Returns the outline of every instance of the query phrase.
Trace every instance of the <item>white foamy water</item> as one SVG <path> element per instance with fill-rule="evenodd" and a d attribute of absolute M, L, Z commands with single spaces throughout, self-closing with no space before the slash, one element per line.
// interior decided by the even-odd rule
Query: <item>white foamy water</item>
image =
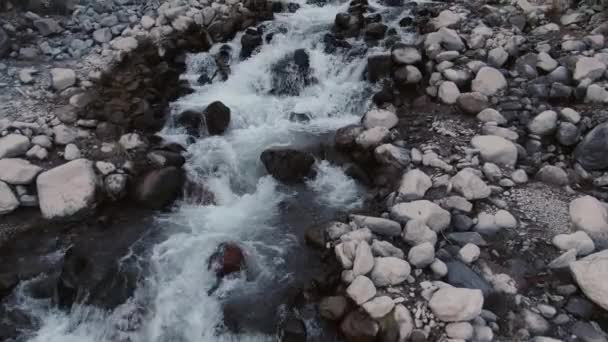
<path fill-rule="evenodd" d="M 202 86 L 195 85 L 195 92 L 172 104 L 175 115 L 184 109 L 202 108 L 215 101 L 221 101 L 231 109 L 232 117 L 229 129 L 223 136 L 201 138 L 188 148 L 186 169 L 192 179 L 205 185 L 215 196 L 214 205 L 177 204 L 174 212 L 160 215 L 157 220 L 170 237 L 152 248 L 147 276 L 140 281 L 134 295 L 128 302 L 109 312 L 87 306 L 76 306 L 68 313 L 52 308 L 48 302 L 21 296 L 19 306 L 40 321 L 40 328 L 29 339 L 35 342 L 100 342 L 111 341 L 148 342 L 275 341 L 277 336 L 247 332 L 236 334 L 217 329 L 222 322 L 222 300 L 238 293 L 242 297 L 272 295 L 275 286 L 289 282 L 297 271 L 287 267 L 290 253 L 298 244 L 294 233 L 285 232 L 281 220 L 280 202 L 295 198 L 297 191 L 309 191 L 316 205 L 334 210 L 349 210 L 362 205 L 362 190 L 340 167 L 319 160 L 316 165 L 318 176 L 299 189 L 284 186 L 267 175 L 259 159 L 261 152 L 270 147 L 284 147 L 303 148 L 313 146 L 320 137 L 338 128 L 357 121 L 369 106 L 370 85 L 361 78 L 366 65 L 366 56 L 348 57 L 323 53 L 322 36 L 328 32 L 337 13 L 346 10 L 347 3 L 317 7 L 300 2 L 301 7 L 295 14 L 278 14 L 273 22 L 266 23 L 266 33 L 278 27 L 287 27 L 287 34 L 275 33 L 273 40 L 247 60 L 239 61 L 240 36 L 231 42 L 233 61 L 229 80 Z M 303 89 L 298 96 L 275 96 L 269 94 L 272 87 L 271 66 L 298 48 L 309 52 L 312 73 L 317 82 Z M 234 240 L 242 246 L 256 275 L 224 281 L 213 295 L 207 294 L 215 282 L 215 275 L 207 269 L 207 260 L 219 243 Z M 188 57 L 189 69 L 185 78 L 194 82 L 209 59 L 208 53 Z M 163 132 L 168 140 L 186 141 L 181 128 L 168 126 Z M 312 119 L 307 123 L 298 123 L 288 120 L 291 112 L 308 113 Z"/>

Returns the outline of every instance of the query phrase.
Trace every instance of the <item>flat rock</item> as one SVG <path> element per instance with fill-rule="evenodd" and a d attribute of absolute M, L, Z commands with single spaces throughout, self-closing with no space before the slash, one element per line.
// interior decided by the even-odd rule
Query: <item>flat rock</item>
<path fill-rule="evenodd" d="M 32 183 L 35 178 L 42 170 L 42 168 L 36 165 L 32 164 L 27 160 L 15 158 L 6 158 L 4 159 L 0 159 L 0 180 L 13 185 L 26 185 Z"/>
<path fill-rule="evenodd" d="M 26 153 L 30 147 L 30 140 L 26 136 L 18 134 L 8 134 L 0 139 L 0 158 L 6 158 L 17 157 L 22 155 Z"/>
<path fill-rule="evenodd" d="M 401 226 L 398 222 L 391 220 L 383 218 L 369 216 L 357 215 L 351 215 L 350 217 L 352 222 L 353 222 L 359 227 L 364 228 L 364 227 L 368 228 L 373 232 L 377 234 L 389 236 L 399 236 L 402 231 Z"/>
<path fill-rule="evenodd" d="M 40 174 L 37 179 L 37 190 L 39 198 L 40 208 L 45 218 L 62 218 L 76 214 L 86 209 L 90 209 L 95 203 L 96 188 L 97 180 L 93 166 L 93 162 L 85 159 L 77 159 L 49 170 Z"/>
<path fill-rule="evenodd" d="M 445 322 L 452 322 L 469 321 L 480 315 L 484 301 L 482 293 L 480 290 L 467 289 L 463 288 L 443 287 L 436 291 L 429 302 L 429 307 L 438 319 Z"/>

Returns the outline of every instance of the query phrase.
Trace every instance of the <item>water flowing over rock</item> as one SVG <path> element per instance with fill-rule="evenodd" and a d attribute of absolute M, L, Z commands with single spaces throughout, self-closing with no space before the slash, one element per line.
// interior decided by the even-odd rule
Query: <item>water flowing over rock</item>
<path fill-rule="evenodd" d="M 312 168 L 315 162 L 314 157 L 309 153 L 288 149 L 270 149 L 265 151 L 261 154 L 260 158 L 266 169 L 273 177 L 283 182 L 301 182 L 314 175 L 314 171 Z"/>
<path fill-rule="evenodd" d="M 215 272 L 216 275 L 221 278 L 240 271 L 245 268 L 245 259 L 243 251 L 237 244 L 228 242 L 219 245 L 216 250 L 209 259 L 208 264 L 209 269 Z"/>
<path fill-rule="evenodd" d="M 175 167 L 168 167 L 150 171 L 141 177 L 136 186 L 135 193 L 135 197 L 138 202 L 153 209 L 160 209 L 169 205 L 182 194 L 182 189 L 185 182 L 185 177 L 182 170 Z"/>

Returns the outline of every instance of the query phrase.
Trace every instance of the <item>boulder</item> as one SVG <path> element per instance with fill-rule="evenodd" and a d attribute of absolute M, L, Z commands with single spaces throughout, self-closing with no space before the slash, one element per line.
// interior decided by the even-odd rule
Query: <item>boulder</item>
<path fill-rule="evenodd" d="M 449 226 L 451 219 L 450 213 L 434 203 L 427 200 L 420 200 L 406 203 L 400 203 L 391 207 L 390 214 L 392 218 L 403 224 L 407 223 L 410 220 L 419 220 L 424 223 L 435 232 L 439 232 L 442 231 Z"/>
<path fill-rule="evenodd" d="M 17 157 L 22 155 L 26 153 L 30 147 L 30 140 L 26 136 L 18 134 L 9 134 L 0 138 L 0 158 L 6 158 Z"/>
<path fill-rule="evenodd" d="M 396 126 L 399 120 L 397 116 L 392 112 L 387 110 L 379 109 L 369 110 L 364 116 L 363 121 L 363 126 L 368 129 L 375 127 L 384 127 L 390 129 Z"/>
<path fill-rule="evenodd" d="M 59 68 L 54 68 L 50 70 L 52 83 L 53 88 L 57 91 L 61 91 L 66 89 L 72 86 L 76 83 L 76 74 L 73 69 Z"/>
<path fill-rule="evenodd" d="M 562 168 L 552 165 L 545 165 L 540 169 L 536 175 L 536 178 L 545 183 L 552 185 L 559 186 L 563 186 L 569 184 L 568 175 Z"/>
<path fill-rule="evenodd" d="M 429 302 L 429 307 L 438 319 L 445 322 L 451 322 L 468 321 L 472 320 L 481 314 L 484 300 L 481 290 L 475 289 L 458 288 L 450 287 L 443 287 L 436 291 Z"/>
<path fill-rule="evenodd" d="M 388 140 L 390 136 L 390 131 L 386 127 L 378 126 L 366 130 L 357 136 L 356 140 L 356 144 L 364 148 L 374 148 L 382 144 Z"/>
<path fill-rule="evenodd" d="M 455 191 L 459 193 L 463 196 L 468 200 L 475 200 L 484 199 L 490 196 L 491 190 L 489 186 L 478 176 L 473 172 L 468 169 L 464 169 L 459 172 L 451 179 L 451 183 Z"/>
<path fill-rule="evenodd" d="M 244 254 L 241 248 L 238 244 L 231 242 L 226 242 L 220 244 L 209 258 L 208 263 L 208 269 L 213 271 L 216 275 L 221 278 L 234 273 L 239 272 L 246 267 Z"/>
<path fill-rule="evenodd" d="M 415 246 L 411 248 L 408 254 L 408 260 L 411 265 L 417 268 L 423 268 L 429 265 L 434 261 L 435 257 L 435 252 L 434 245 L 429 242 L 425 242 Z"/>
<path fill-rule="evenodd" d="M 394 257 L 402 259 L 404 258 L 404 253 L 401 249 L 394 246 L 394 245 L 387 241 L 374 240 L 371 246 L 373 255 L 379 257 Z"/>
<path fill-rule="evenodd" d="M 358 275 L 348 287 L 346 291 L 349 297 L 358 305 L 360 305 L 368 301 L 374 297 L 376 293 L 376 288 L 371 280 L 363 275 Z"/>
<path fill-rule="evenodd" d="M 593 81 L 602 77 L 602 76 L 606 70 L 606 65 L 596 58 L 586 57 L 579 57 L 576 63 L 573 75 L 574 80 L 579 82 L 585 79 L 589 79 Z"/>
<path fill-rule="evenodd" d="M 149 171 L 138 180 L 135 189 L 134 197 L 141 204 L 152 209 L 160 209 L 169 205 L 182 194 L 182 189 L 185 182 L 185 176 L 182 170 L 172 166 Z"/>
<path fill-rule="evenodd" d="M 407 223 L 402 236 L 403 240 L 410 245 L 414 246 L 428 242 L 434 245 L 437 241 L 437 233 L 431 229 L 422 222 L 418 220 L 411 220 L 407 222 Z"/>
<path fill-rule="evenodd" d="M 421 53 L 419 51 L 415 46 L 397 46 L 392 49 L 391 55 L 392 53 L 392 59 L 395 64 L 405 65 L 410 64 L 415 64 L 421 61 L 422 59 Z"/>
<path fill-rule="evenodd" d="M 570 219 L 575 229 L 578 230 L 583 231 L 591 237 L 597 245 L 605 247 L 608 246 L 608 212 L 604 203 L 591 196 L 583 196 L 572 201 L 569 206 Z"/>
<path fill-rule="evenodd" d="M 567 251 L 571 249 L 577 250 L 577 255 L 582 256 L 587 255 L 591 253 L 595 250 L 595 245 L 593 241 L 586 232 L 582 231 L 578 231 L 570 234 L 560 234 L 555 236 L 552 241 L 553 245 L 563 251 Z"/>
<path fill-rule="evenodd" d="M 438 31 L 428 34 L 425 39 L 424 43 L 424 47 L 427 49 L 434 46 L 438 46 L 442 47 L 447 50 L 451 50 L 458 51 L 464 50 L 466 47 L 464 43 L 456 31 L 445 27 L 441 27 Z"/>
<path fill-rule="evenodd" d="M 379 257 L 375 259 L 375 263 L 370 275 L 372 281 L 377 287 L 394 286 L 402 283 L 407 279 L 411 272 L 411 268 L 408 262 L 402 259 L 394 257 Z"/>
<path fill-rule="evenodd" d="M 39 31 L 41 35 L 45 36 L 49 36 L 54 34 L 61 33 L 64 29 L 54 19 L 50 18 L 41 18 L 33 22 L 33 26 Z"/>
<path fill-rule="evenodd" d="M 498 165 L 513 168 L 517 162 L 518 152 L 516 146 L 511 142 L 502 137 L 491 135 L 483 135 L 481 136 L 476 136 L 471 140 L 471 144 L 480 151 L 480 154 L 483 160 L 487 162 L 491 162 Z"/>
<path fill-rule="evenodd" d="M 443 10 L 438 16 L 430 20 L 429 22 L 436 30 L 445 27 L 451 27 L 459 23 L 461 18 L 459 15 L 449 10 Z"/>
<path fill-rule="evenodd" d="M 368 228 L 376 234 L 388 236 L 399 236 L 402 230 L 400 224 L 392 220 L 387 219 L 379 217 L 366 216 L 360 215 L 351 215 L 350 217 L 352 222 L 358 227 L 364 228 Z"/>
<path fill-rule="evenodd" d="M 9 186 L 5 182 L 0 181 L 0 215 L 4 215 L 10 213 L 19 207 L 20 203 L 19 201 Z"/>
<path fill-rule="evenodd" d="M 499 125 L 503 125 L 507 123 L 507 121 L 497 110 L 489 108 L 487 108 L 479 112 L 476 116 L 478 120 L 485 123 L 490 122 L 494 122 Z"/>
<path fill-rule="evenodd" d="M 314 156 L 309 153 L 290 149 L 267 149 L 261 154 L 260 159 L 264 165 L 269 174 L 279 181 L 289 183 L 302 182 L 309 177 L 314 176 L 313 166 L 315 162 Z"/>
<path fill-rule="evenodd" d="M 95 203 L 97 179 L 94 169 L 93 162 L 85 159 L 77 159 L 42 173 L 38 176 L 36 182 L 40 208 L 43 216 L 48 219 L 55 218 L 63 218 L 71 216 L 92 208 Z"/>
<path fill-rule="evenodd" d="M 229 125 L 231 116 L 231 110 L 220 101 L 216 101 L 208 105 L 204 112 L 205 120 L 209 134 L 214 135 L 219 135 L 225 132 Z"/>
<path fill-rule="evenodd" d="M 608 158 L 605 157 L 608 155 L 608 122 L 604 122 L 591 130 L 577 146 L 574 154 L 575 158 L 581 165 L 585 169 L 591 171 L 596 170 L 600 170 L 608 168 Z M 1 139 L 0 141 L 0 152 L 1 150 Z"/>
<path fill-rule="evenodd" d="M 27 160 L 15 158 L 6 158 L 4 159 L 0 159 L 0 180 L 13 185 L 27 185 L 33 182 L 35 178 L 42 170 L 42 168 L 36 165 L 32 164 Z"/>
<path fill-rule="evenodd" d="M 501 72 L 494 68 L 485 66 L 480 69 L 477 73 L 471 84 L 472 91 L 481 93 L 485 95 L 490 96 L 494 95 L 501 90 L 507 87 L 507 82 L 505 78 Z"/>
<path fill-rule="evenodd" d="M 398 147 L 392 144 L 383 144 L 375 148 L 374 153 L 375 158 L 379 163 L 392 166 L 398 169 L 402 169 L 409 165 L 411 160 L 409 151 L 404 148 Z"/>
<path fill-rule="evenodd" d="M 432 185 L 432 181 L 429 176 L 422 171 L 418 169 L 412 169 L 404 174 L 401 179 L 400 185 L 398 191 L 398 197 L 400 200 L 407 201 L 422 199 L 428 189 L 430 189 Z"/>
<path fill-rule="evenodd" d="M 374 260 L 371 249 L 370 245 L 365 241 L 361 241 L 357 246 L 352 270 L 355 277 L 359 275 L 365 275 L 371 271 L 374 265 Z"/>
<path fill-rule="evenodd" d="M 178 115 L 175 120 L 177 125 L 184 127 L 187 133 L 195 137 L 201 137 L 201 131 L 204 126 L 204 114 L 201 112 L 193 110 L 186 110 Z"/>

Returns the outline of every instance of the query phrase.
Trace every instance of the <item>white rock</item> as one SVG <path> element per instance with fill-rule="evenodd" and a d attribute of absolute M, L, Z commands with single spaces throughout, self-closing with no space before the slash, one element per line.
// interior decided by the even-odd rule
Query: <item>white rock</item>
<path fill-rule="evenodd" d="M 489 108 L 487 108 L 478 113 L 477 115 L 477 119 L 482 122 L 495 122 L 499 125 L 503 125 L 507 123 L 507 121 L 497 110 Z"/>
<path fill-rule="evenodd" d="M 415 246 L 411 248 L 408 254 L 408 260 L 411 265 L 417 268 L 423 268 L 430 265 L 435 259 L 435 252 L 434 245 L 428 242 L 426 242 Z"/>
<path fill-rule="evenodd" d="M 394 257 L 380 257 L 375 259 L 374 267 L 371 272 L 370 276 L 374 284 L 379 287 L 392 286 L 403 283 L 408 277 L 411 271 L 411 267 L 407 261 Z"/>
<path fill-rule="evenodd" d="M 537 67 L 546 72 L 550 72 L 554 70 L 559 64 L 556 60 L 551 57 L 548 53 L 544 52 L 540 52 L 537 57 Z"/>
<path fill-rule="evenodd" d="M 0 158 L 6 158 L 17 157 L 22 155 L 26 153 L 30 147 L 30 142 L 27 136 L 16 134 L 9 134 L 4 137 L 0 138 Z"/>
<path fill-rule="evenodd" d="M 113 48 L 112 49 L 120 51 L 129 52 L 134 50 L 138 47 L 138 43 L 136 39 L 132 37 L 118 37 L 111 41 L 109 45 Z"/>
<path fill-rule="evenodd" d="M 487 162 L 483 165 L 482 169 L 483 173 L 490 181 L 495 181 L 493 182 L 499 181 L 502 177 L 502 172 L 500 168 L 500 167 L 493 163 Z"/>
<path fill-rule="evenodd" d="M 507 87 L 507 82 L 501 72 L 491 67 L 484 66 L 480 69 L 471 84 L 471 89 L 475 92 L 479 92 L 485 95 L 490 96 L 495 95 L 499 91 Z"/>
<path fill-rule="evenodd" d="M 408 341 L 411 334 L 414 329 L 415 325 L 414 326 L 414 321 L 411 314 L 407 308 L 400 304 L 395 306 L 393 313 L 395 322 L 397 323 L 399 335 L 397 341 L 401 342 Z"/>
<path fill-rule="evenodd" d="M 76 74 L 73 69 L 59 68 L 54 68 L 50 70 L 53 88 L 58 91 L 61 91 L 68 88 L 72 86 L 76 83 Z"/>
<path fill-rule="evenodd" d="M 494 341 L 494 336 L 492 328 L 488 326 L 482 326 L 478 325 L 474 327 L 474 341 L 479 342 L 490 342 Z"/>
<path fill-rule="evenodd" d="M 7 158 L 3 159 L 0 159 L 0 180 L 9 184 L 16 185 L 27 185 L 33 182 L 35 178 L 42 170 L 42 168 L 36 165 L 32 164 L 27 160 L 15 158 Z"/>
<path fill-rule="evenodd" d="M 480 250 L 478 246 L 474 244 L 470 243 L 468 243 L 465 245 L 459 250 L 458 255 L 459 259 L 465 263 L 470 264 L 474 262 L 479 258 L 480 254 Z"/>
<path fill-rule="evenodd" d="M 434 203 L 427 200 L 420 200 L 406 203 L 400 203 L 392 207 L 390 211 L 390 216 L 399 222 L 406 224 L 408 220 L 419 220 L 426 224 L 431 229 L 436 232 L 442 231 L 449 226 L 451 219 L 450 213 Z"/>
<path fill-rule="evenodd" d="M 432 181 L 429 176 L 422 171 L 418 169 L 412 169 L 404 174 L 401 180 L 398 192 L 398 196 L 400 200 L 409 201 L 414 200 L 421 199 L 425 196 L 426 191 L 432 187 Z"/>
<path fill-rule="evenodd" d="M 573 76 L 574 80 L 579 81 L 586 79 L 596 80 L 602 77 L 602 76 L 606 70 L 606 65 L 596 58 L 584 57 L 579 57 L 579 58 L 576 64 Z"/>
<path fill-rule="evenodd" d="M 48 156 L 48 151 L 44 148 L 38 145 L 34 145 L 33 147 L 29 149 L 26 153 L 26 157 L 29 158 L 35 158 L 39 160 L 45 160 Z"/>
<path fill-rule="evenodd" d="M 451 183 L 455 191 L 459 193 L 463 196 L 468 200 L 474 200 L 483 199 L 489 197 L 491 193 L 491 189 L 487 185 L 481 178 L 471 171 L 467 169 L 464 169 L 459 172 L 451 179 Z"/>
<path fill-rule="evenodd" d="M 591 196 L 585 196 L 576 199 L 571 202 L 569 206 L 570 219 L 576 230 L 581 230 L 587 233 L 593 240 L 606 241 L 608 238 L 608 213 L 605 204 Z"/>
<path fill-rule="evenodd" d="M 485 212 L 478 213 L 477 221 L 478 221 L 474 228 L 474 230 L 480 233 L 485 234 L 492 234 L 498 232 L 499 228 L 496 224 L 495 219 L 495 215 L 490 214 Z"/>
<path fill-rule="evenodd" d="M 352 221 L 360 228 L 367 227 L 373 232 L 377 234 L 389 236 L 399 236 L 402 231 L 401 226 L 399 223 L 392 220 L 376 217 L 367 216 L 359 215 L 351 215 L 350 217 Z"/>
<path fill-rule="evenodd" d="M 101 43 L 107 43 L 111 41 L 113 37 L 112 33 L 110 28 L 102 28 L 95 30 L 93 33 L 93 38 L 96 42 Z"/>
<path fill-rule="evenodd" d="M 372 252 L 374 256 L 381 257 L 394 257 L 404 259 L 404 252 L 387 241 L 374 240 L 371 246 Z"/>
<path fill-rule="evenodd" d="M 446 325 L 445 329 L 447 336 L 454 339 L 469 340 L 473 337 L 473 327 L 470 323 L 466 322 L 459 322 L 457 323 L 451 323 Z"/>
<path fill-rule="evenodd" d="M 430 266 L 430 267 L 432 271 L 436 276 L 440 278 L 445 276 L 448 274 L 448 270 L 447 266 L 444 262 L 439 259 L 435 259 L 431 265 Z"/>
<path fill-rule="evenodd" d="M 443 287 L 436 291 L 429 302 L 429 307 L 438 319 L 445 322 L 452 322 L 469 321 L 480 315 L 483 304 L 483 296 L 481 290 L 474 289 Z"/>
<path fill-rule="evenodd" d="M 353 272 L 354 276 L 365 275 L 371 271 L 374 265 L 374 258 L 370 247 L 368 243 L 363 241 L 357 245 L 353 267 Z"/>
<path fill-rule="evenodd" d="M 356 252 L 356 248 L 357 244 L 355 241 L 347 241 L 336 245 L 334 248 L 334 251 L 337 259 L 341 264 L 343 268 L 348 270 L 353 268 L 354 261 Z"/>
<path fill-rule="evenodd" d="M 523 184 L 527 182 L 528 182 L 528 178 L 527 174 L 524 170 L 520 169 L 516 170 L 511 174 L 511 179 L 517 184 Z"/>
<path fill-rule="evenodd" d="M 326 232 L 330 240 L 333 240 L 338 239 L 343 235 L 348 233 L 352 230 L 350 226 L 350 225 L 340 222 L 334 221 L 336 222 L 331 222 L 325 229 Z"/>
<path fill-rule="evenodd" d="M 547 135 L 553 134 L 557 128 L 558 115 L 555 111 L 550 110 L 542 112 L 535 117 L 529 122 L 527 127 L 529 131 L 533 134 L 542 136 Z"/>
<path fill-rule="evenodd" d="M 509 56 L 509 55 L 505 49 L 500 46 L 490 50 L 488 53 L 488 64 L 489 64 L 496 67 L 501 67 L 507 60 Z"/>
<path fill-rule="evenodd" d="M 61 124 L 53 127 L 54 139 L 56 144 L 62 145 L 66 145 L 72 143 L 77 139 L 78 135 L 78 131 L 75 127 L 64 125 L 66 124 Z"/>
<path fill-rule="evenodd" d="M 138 133 L 129 133 L 124 135 L 119 139 L 119 143 L 125 150 L 129 150 L 145 148 L 146 144 Z"/>
<path fill-rule="evenodd" d="M 356 304 L 360 305 L 368 301 L 374 297 L 376 293 L 376 289 L 374 285 L 370 279 L 361 275 L 356 277 L 351 283 L 346 290 L 348 295 Z"/>
<path fill-rule="evenodd" d="M 70 161 L 78 159 L 81 157 L 81 153 L 78 147 L 74 144 L 67 144 L 64 151 L 64 159 L 68 161 Z"/>
<path fill-rule="evenodd" d="M 587 297 L 605 310 L 608 310 L 608 280 L 608 249 L 600 252 L 592 254 L 584 258 L 570 264 L 570 270 L 575 280 L 583 292 Z"/>
<path fill-rule="evenodd" d="M 362 305 L 363 309 L 368 313 L 370 317 L 375 319 L 379 319 L 385 316 L 390 313 L 393 309 L 395 305 L 393 301 L 390 297 L 386 296 L 381 296 L 373 299 L 367 302 Z"/>
<path fill-rule="evenodd" d="M 19 207 L 20 202 L 14 194 L 10 187 L 4 182 L 0 181 L 0 215 L 4 215 L 10 213 Z"/>
<path fill-rule="evenodd" d="M 562 108 L 559 113 L 560 119 L 570 122 L 574 124 L 578 124 L 579 123 L 581 119 L 581 115 L 576 111 L 570 108 L 565 107 L 567 108 Z"/>
<path fill-rule="evenodd" d="M 560 234 L 555 236 L 552 241 L 553 245 L 562 250 L 566 251 L 572 249 L 576 249 L 578 255 L 582 256 L 587 255 L 591 253 L 595 250 L 595 245 L 593 241 L 586 232 L 582 231 L 578 231 L 571 234 Z"/>
<path fill-rule="evenodd" d="M 340 240 L 343 241 L 353 241 L 357 242 L 364 241 L 371 243 L 373 236 L 371 230 L 368 228 L 360 228 L 362 229 L 357 229 L 349 232 L 340 236 Z"/>
<path fill-rule="evenodd" d="M 487 135 L 475 136 L 471 142 L 474 147 L 479 150 L 481 156 L 484 161 L 491 162 L 495 164 L 507 167 L 512 168 L 516 165 L 518 153 L 515 145 L 511 142 L 499 136 Z"/>
<path fill-rule="evenodd" d="M 371 128 L 364 131 L 356 138 L 356 143 L 360 146 L 366 148 L 375 147 L 385 142 L 390 134 L 389 130 L 385 127 L 378 126 L 378 127 Z"/>
<path fill-rule="evenodd" d="M 455 83 L 451 81 L 445 81 L 441 83 L 438 89 L 438 96 L 441 101 L 446 104 L 456 104 L 457 100 L 460 95 L 460 91 Z"/>
<path fill-rule="evenodd" d="M 85 209 L 91 208 L 95 202 L 96 188 L 97 181 L 93 167 L 93 163 L 85 159 L 79 159 L 67 163 L 40 174 L 37 179 L 37 189 L 41 211 L 45 218 L 55 218 L 71 216 Z"/>
<path fill-rule="evenodd" d="M 436 17 L 431 19 L 429 22 L 436 30 L 444 27 L 448 27 L 452 26 L 456 24 L 460 21 L 461 17 L 457 14 L 449 10 L 444 10 Z"/>
<path fill-rule="evenodd" d="M 397 125 L 399 120 L 397 116 L 392 112 L 387 110 L 379 109 L 373 109 L 366 113 L 363 119 L 363 126 L 368 129 L 375 127 L 384 127 L 390 129 Z"/>
<path fill-rule="evenodd" d="M 110 162 L 98 161 L 95 164 L 96 169 L 103 175 L 107 175 L 115 171 L 116 171 L 116 169 L 115 165 Z"/>
<path fill-rule="evenodd" d="M 155 20 L 151 17 L 146 15 L 142 17 L 140 22 L 143 28 L 147 30 L 151 29 L 155 24 Z"/>
<path fill-rule="evenodd" d="M 437 236 L 436 232 L 430 229 L 424 222 L 417 220 L 411 220 L 407 222 L 407 223 L 402 236 L 403 240 L 409 244 L 413 246 L 428 242 L 434 245 L 437 241 Z"/>
<path fill-rule="evenodd" d="M 404 64 L 414 64 L 420 61 L 422 57 L 420 53 L 416 47 L 410 46 L 405 46 L 403 47 L 397 47 L 392 50 L 392 58 L 395 63 L 403 65 Z"/>
<path fill-rule="evenodd" d="M 33 136 L 31 143 L 35 145 L 38 145 L 44 148 L 48 149 L 52 147 L 53 146 L 52 143 L 51 139 L 47 136 L 45 135 L 39 135 L 34 137 Z"/>
<path fill-rule="evenodd" d="M 509 212 L 505 210 L 498 210 L 494 216 L 494 221 L 496 225 L 500 228 L 515 229 L 517 226 L 517 221 L 515 217 Z"/>

